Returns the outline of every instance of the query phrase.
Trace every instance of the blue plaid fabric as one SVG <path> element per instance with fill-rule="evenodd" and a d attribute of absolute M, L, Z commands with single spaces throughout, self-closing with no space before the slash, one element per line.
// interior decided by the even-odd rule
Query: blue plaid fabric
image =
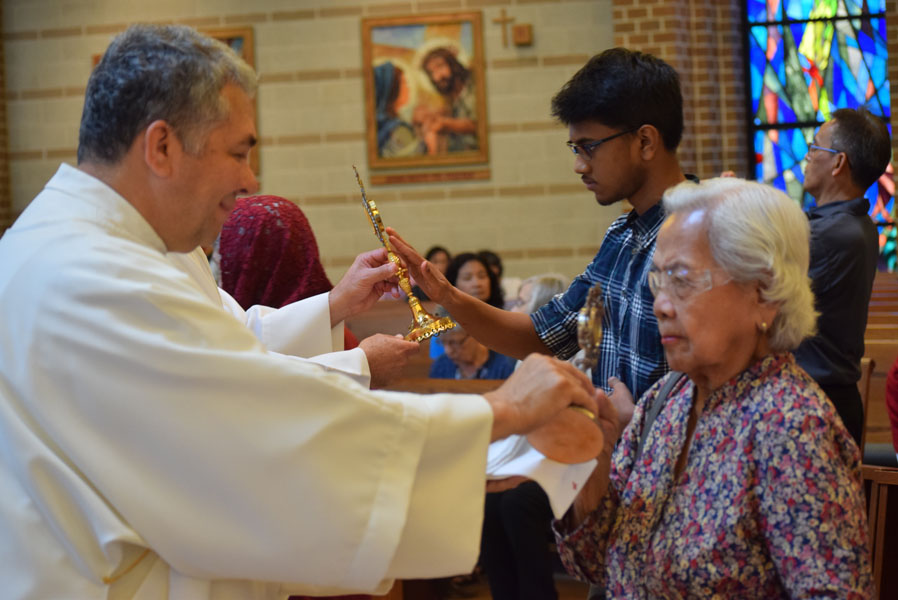
<path fill-rule="evenodd" d="M 652 263 L 657 233 L 665 216 L 660 202 L 640 216 L 634 211 L 615 220 L 608 230 L 598 253 L 586 270 L 576 278 L 566 292 L 558 296 L 531 316 L 536 332 L 540 338 L 557 357 L 567 360 L 579 350 L 576 333 L 578 312 L 583 305 L 589 289 L 597 282 L 601 284 L 604 309 L 600 362 L 592 374 L 594 384 L 608 390 L 607 379 L 614 375 L 625 383 L 636 400 L 669 370 L 660 341 L 657 320 L 653 313 L 653 297 L 647 284 L 647 275 Z"/>

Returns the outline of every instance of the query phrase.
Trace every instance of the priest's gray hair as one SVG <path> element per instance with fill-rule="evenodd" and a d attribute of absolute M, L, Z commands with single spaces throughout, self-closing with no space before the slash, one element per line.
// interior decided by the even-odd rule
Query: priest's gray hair
<path fill-rule="evenodd" d="M 164 120 L 171 126 L 188 153 L 198 156 L 212 127 L 227 117 L 228 104 L 220 94 L 226 84 L 235 84 L 252 97 L 257 89 L 257 78 L 253 69 L 225 44 L 205 36 L 186 26 L 133 25 L 114 39 L 89 78 L 79 133 L 78 162 L 93 161 L 105 164 L 115 164 L 122 159 L 138 135 L 154 121 Z"/>
<path fill-rule="evenodd" d="M 663 205 L 668 214 L 705 210 L 709 243 L 713 258 L 736 282 L 759 282 L 763 299 L 778 305 L 777 315 L 769 326 L 769 344 L 772 351 L 783 352 L 795 349 L 804 338 L 815 333 L 817 315 L 808 275 L 809 261 L 809 223 L 797 202 L 770 186 L 734 178 L 716 178 L 699 183 L 685 182 L 670 189 L 664 194 Z"/>

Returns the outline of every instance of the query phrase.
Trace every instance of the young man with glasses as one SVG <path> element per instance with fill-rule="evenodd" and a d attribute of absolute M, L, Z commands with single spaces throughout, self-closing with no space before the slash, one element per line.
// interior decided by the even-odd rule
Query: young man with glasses
<path fill-rule="evenodd" d="M 841 109 L 834 112 L 831 120 L 821 126 L 808 150 L 805 169 L 805 190 L 816 198 L 816 206 L 807 212 L 811 230 L 809 274 L 816 299 L 815 308 L 820 312 L 817 335 L 805 340 L 794 353 L 798 363 L 812 376 L 831 399 L 848 430 L 859 444 L 864 420 L 862 401 L 857 387 L 864 348 L 864 333 L 878 254 L 878 234 L 868 214 L 870 204 L 863 194 L 886 169 L 891 155 L 890 137 L 883 121 L 866 110 Z"/>
<path fill-rule="evenodd" d="M 647 278 L 657 231 L 664 217 L 660 202 L 663 191 L 685 179 L 675 154 L 683 131 L 682 100 L 678 76 L 670 65 L 650 55 L 616 47 L 593 57 L 558 93 L 552 101 L 552 114 L 569 127 L 568 146 L 574 154 L 574 170 L 602 207 L 627 199 L 634 209 L 619 218 L 609 227 L 596 258 L 562 295 L 531 316 L 493 308 L 457 290 L 391 229 L 391 238 L 419 285 L 479 341 L 504 354 L 521 358 L 535 351 L 568 359 L 577 352 L 576 317 L 589 289 L 596 283 L 602 284 L 604 305 L 602 357 L 593 375 L 594 383 L 610 392 L 609 377 L 617 378 L 637 398 L 667 371 L 658 334 Z"/>
<path fill-rule="evenodd" d="M 626 386 L 636 399 L 668 371 L 653 310 L 653 299 L 647 281 L 658 230 L 663 220 L 662 193 L 685 178 L 675 155 L 683 130 L 682 99 L 678 75 L 670 65 L 650 55 L 617 47 L 595 56 L 565 84 L 552 101 L 552 114 L 569 127 L 568 145 L 574 154 L 574 170 L 602 207 L 627 199 L 634 209 L 611 224 L 594 260 L 564 293 L 530 316 L 493 308 L 453 288 L 433 267 L 391 231 L 391 242 L 404 259 L 418 284 L 473 336 L 495 351 L 521 359 L 534 351 L 568 359 L 577 352 L 577 315 L 591 287 L 600 282 L 604 309 L 600 362 L 592 372 L 593 383 L 609 395 L 613 387 Z M 556 598 L 545 542 L 526 545 L 531 553 L 524 555 L 522 540 L 492 540 L 485 529 L 482 555 L 494 598 Z M 547 501 L 543 512 L 532 508 L 533 497 L 509 503 L 522 507 L 518 531 L 535 531 L 544 518 L 542 533 L 551 516 Z M 618 407 L 621 420 L 629 420 L 633 407 L 628 402 Z M 512 518 L 513 506 L 504 513 Z M 519 487 L 502 494 L 518 493 Z"/>

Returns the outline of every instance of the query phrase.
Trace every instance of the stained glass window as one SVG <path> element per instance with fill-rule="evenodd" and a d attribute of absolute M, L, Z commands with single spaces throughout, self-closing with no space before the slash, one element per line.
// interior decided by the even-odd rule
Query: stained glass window
<path fill-rule="evenodd" d="M 814 201 L 803 192 L 804 157 L 815 131 L 838 108 L 865 108 L 887 121 L 890 117 L 889 83 L 887 75 L 885 0 L 746 0 L 749 87 L 751 96 L 751 134 L 757 179 L 774 185 L 808 206 Z M 896 269 L 894 181 L 891 167 L 866 194 L 871 204 L 870 214 L 879 226 L 883 266 L 891 270 Z"/>

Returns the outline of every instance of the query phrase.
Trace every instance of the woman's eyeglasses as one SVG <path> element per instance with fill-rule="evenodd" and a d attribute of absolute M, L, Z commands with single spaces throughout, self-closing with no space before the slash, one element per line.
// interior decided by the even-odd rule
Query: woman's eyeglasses
<path fill-rule="evenodd" d="M 653 265 L 648 272 L 648 285 L 653 296 L 657 296 L 661 290 L 665 290 L 672 296 L 678 300 L 683 301 L 711 289 L 716 286 L 713 282 L 713 271 L 725 271 L 719 268 L 694 271 L 684 266 L 675 266 L 663 269 Z M 718 282 L 717 286 L 724 285 L 732 280 L 727 276 L 726 280 Z"/>
<path fill-rule="evenodd" d="M 460 348 L 467 342 L 470 337 L 469 334 L 465 334 L 463 337 L 442 339 L 442 343 L 444 348 L 448 348 L 455 349 Z"/>

